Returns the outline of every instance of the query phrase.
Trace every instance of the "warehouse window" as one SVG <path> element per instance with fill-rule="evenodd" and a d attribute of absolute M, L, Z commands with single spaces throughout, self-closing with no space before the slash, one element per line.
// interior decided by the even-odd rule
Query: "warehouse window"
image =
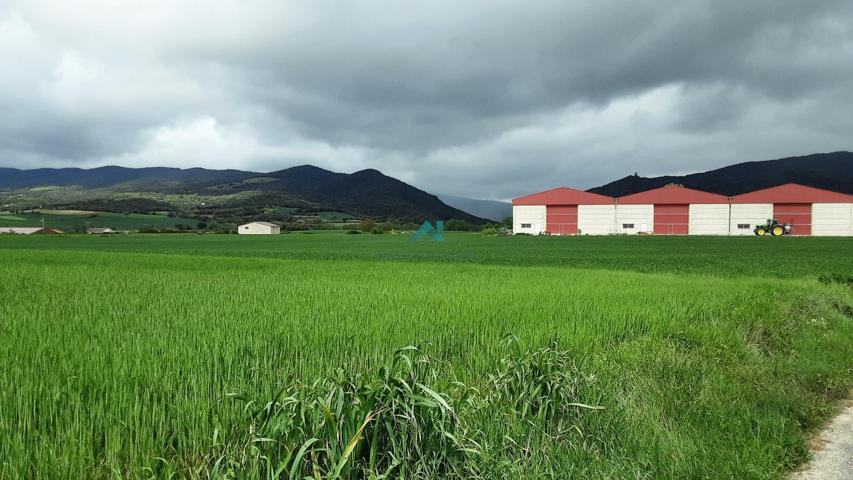
<path fill-rule="evenodd" d="M 521 226 L 521 228 L 531 228 L 532 226 L 532 224 L 528 223 L 522 223 Z"/>
<path fill-rule="evenodd" d="M 745 229 L 747 230 L 751 228 L 751 225 L 749 224 L 738 224 L 737 227 L 739 229 Z"/>
<path fill-rule="evenodd" d="M 623 229 L 631 229 L 635 228 L 634 224 L 632 223 L 628 224 L 628 223 L 624 224 L 622 226 Z"/>

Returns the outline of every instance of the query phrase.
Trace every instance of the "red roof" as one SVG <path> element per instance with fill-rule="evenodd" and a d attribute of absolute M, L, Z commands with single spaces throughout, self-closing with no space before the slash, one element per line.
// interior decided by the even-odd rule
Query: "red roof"
<path fill-rule="evenodd" d="M 739 195 L 732 197 L 732 203 L 744 204 L 751 203 L 853 203 L 853 195 L 845 194 L 817 188 L 791 183 L 755 191 Z"/>
<path fill-rule="evenodd" d="M 669 185 L 662 187 L 617 198 L 619 204 L 655 204 L 659 205 L 676 204 L 728 204 L 730 199 L 726 196 L 674 185 Z"/>
<path fill-rule="evenodd" d="M 564 187 L 557 188 L 516 198 L 512 200 L 513 205 L 605 205 L 614 203 L 614 199 L 611 197 Z"/>

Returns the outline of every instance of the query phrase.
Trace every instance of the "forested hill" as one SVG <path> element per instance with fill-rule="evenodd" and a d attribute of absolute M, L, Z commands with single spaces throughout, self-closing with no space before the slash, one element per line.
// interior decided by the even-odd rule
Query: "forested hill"
<path fill-rule="evenodd" d="M 726 195 L 735 195 L 787 183 L 794 183 L 846 193 L 853 194 L 853 152 L 843 151 L 771 160 L 740 163 L 710 171 L 681 176 L 668 176 L 652 177 L 628 176 L 602 186 L 590 189 L 591 192 L 612 196 L 622 196 L 674 183 L 681 184 L 690 188 Z"/>

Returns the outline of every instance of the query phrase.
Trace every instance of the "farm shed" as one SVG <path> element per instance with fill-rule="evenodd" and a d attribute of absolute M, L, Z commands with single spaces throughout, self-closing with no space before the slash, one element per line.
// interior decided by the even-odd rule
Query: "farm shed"
<path fill-rule="evenodd" d="M 600 234 L 614 234 L 615 216 L 614 198 L 564 187 L 554 189 L 513 199 L 513 233 L 524 233 L 537 234 L 545 232 L 555 235 Z"/>
<path fill-rule="evenodd" d="M 727 235 L 729 227 L 729 197 L 674 185 L 662 187 L 622 197 L 616 199 L 616 225 L 617 233 L 653 233 L 659 235 Z"/>
<path fill-rule="evenodd" d="M 238 234 L 280 234 L 280 226 L 269 222 L 257 221 L 238 226 Z"/>
<path fill-rule="evenodd" d="M 11 234 L 30 235 L 37 234 L 35 235 L 46 234 L 61 234 L 64 232 L 58 229 L 37 227 L 0 227 L 0 234 Z"/>
<path fill-rule="evenodd" d="M 840 236 L 853 236 L 853 195 L 835 192 L 791 183 L 730 197 L 674 185 L 670 185 L 613 199 L 605 196 L 562 187 L 513 199 L 513 229 L 515 233 L 570 235 L 575 234 L 633 234 L 644 233 L 662 235 L 754 235 L 754 228 L 772 218 L 791 225 L 793 235 Z"/>
<path fill-rule="evenodd" d="M 734 196 L 731 200 L 731 234 L 752 235 L 754 226 L 765 223 L 768 219 L 775 218 L 778 222 L 792 224 L 791 235 L 839 236 L 853 236 L 853 196 L 812 187 L 791 183 Z"/>

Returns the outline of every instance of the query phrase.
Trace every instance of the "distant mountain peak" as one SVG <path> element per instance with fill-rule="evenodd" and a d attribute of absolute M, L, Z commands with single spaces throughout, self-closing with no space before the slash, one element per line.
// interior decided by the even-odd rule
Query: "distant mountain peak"
<path fill-rule="evenodd" d="M 328 170 L 313 165 L 307 164 L 298 165 L 275 171 L 265 175 L 287 172 L 294 173 L 314 172 L 331 173 L 335 173 Z"/>
<path fill-rule="evenodd" d="M 370 168 L 367 169 L 364 169 L 353 173 L 352 175 L 365 176 L 387 176 L 378 170 Z"/>

